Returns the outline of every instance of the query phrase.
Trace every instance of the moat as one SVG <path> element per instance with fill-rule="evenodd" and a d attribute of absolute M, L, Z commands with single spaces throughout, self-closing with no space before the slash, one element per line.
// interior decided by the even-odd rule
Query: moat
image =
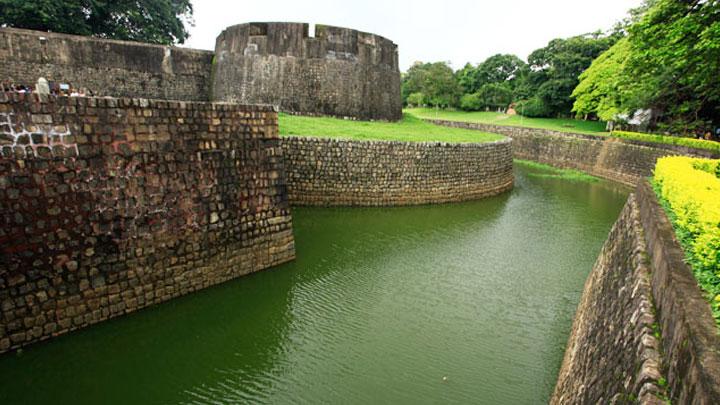
<path fill-rule="evenodd" d="M 0 380 L 0 403 L 223 403 L 242 402 L 291 403 L 546 403 L 554 386 L 573 317 L 586 278 L 611 227 L 626 200 L 629 189 L 606 182 L 590 183 L 553 178 L 529 168 L 517 167 L 515 190 L 483 201 L 450 205 L 371 209 L 294 208 L 293 212 L 297 260 L 64 336 L 0 358 L 0 375 L 13 376 Z"/>

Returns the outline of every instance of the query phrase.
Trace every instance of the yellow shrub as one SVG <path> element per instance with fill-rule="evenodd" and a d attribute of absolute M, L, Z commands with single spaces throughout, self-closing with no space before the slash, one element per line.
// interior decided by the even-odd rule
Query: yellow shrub
<path fill-rule="evenodd" d="M 719 175 L 720 161 L 685 157 L 666 157 L 658 159 L 655 169 L 654 184 L 661 200 L 668 210 L 677 234 L 681 242 L 701 288 L 706 292 L 710 300 L 716 320 L 720 326 L 720 180 Z"/>

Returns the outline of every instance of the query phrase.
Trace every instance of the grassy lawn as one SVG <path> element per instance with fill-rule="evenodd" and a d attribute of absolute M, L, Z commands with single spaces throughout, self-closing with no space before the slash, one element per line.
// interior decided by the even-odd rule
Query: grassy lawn
<path fill-rule="evenodd" d="M 479 143 L 490 142 L 505 139 L 501 135 L 486 133 L 474 130 L 443 127 L 427 123 L 418 118 L 405 113 L 402 120 L 394 123 L 382 122 L 355 121 L 326 117 L 312 117 L 298 116 L 279 113 L 279 125 L 280 135 L 287 136 L 306 136 L 336 138 L 359 140 L 375 140 L 425 142 Z"/>
<path fill-rule="evenodd" d="M 512 126 L 517 126 L 546 129 L 567 132 L 590 134 L 606 134 L 604 122 L 577 120 L 573 119 L 533 118 L 523 117 L 519 115 L 509 115 L 493 112 L 471 112 L 444 110 L 437 110 L 429 108 L 415 108 L 411 109 L 406 109 L 404 113 L 420 118 L 480 123 L 488 124 Z"/>

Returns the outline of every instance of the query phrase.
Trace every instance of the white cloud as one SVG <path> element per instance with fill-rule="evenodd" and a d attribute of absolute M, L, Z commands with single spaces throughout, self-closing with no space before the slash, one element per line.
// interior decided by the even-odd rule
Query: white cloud
<path fill-rule="evenodd" d="M 609 29 L 617 21 L 622 19 L 630 8 L 638 6 L 642 0 L 513 0 L 509 1 L 469 0 L 414 0 L 410 1 L 374 0 L 349 1 L 311 0 L 264 0 L 256 1 L 202 0 L 193 2 L 195 13 L 195 26 L 190 29 L 191 36 L 184 46 L 203 49 L 214 49 L 216 36 L 227 26 L 252 21 L 287 21 L 317 23 L 346 27 L 379 34 L 392 40 L 399 46 L 401 69 L 405 70 L 414 61 L 450 61 L 454 68 L 460 68 L 467 62 L 477 63 L 496 53 L 512 53 L 524 58 L 535 49 L 545 46 L 550 39 Z"/>

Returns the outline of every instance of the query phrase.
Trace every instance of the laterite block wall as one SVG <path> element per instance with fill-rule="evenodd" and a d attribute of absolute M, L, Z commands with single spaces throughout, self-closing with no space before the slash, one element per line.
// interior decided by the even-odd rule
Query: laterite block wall
<path fill-rule="evenodd" d="M 289 197 L 292 205 L 349 206 L 377 206 L 408 205 L 465 201 L 499 194 L 513 188 L 512 154 L 511 141 L 507 139 L 497 142 L 481 144 L 464 144 L 342 140 L 323 138 L 299 137 L 283 137 L 282 143 L 286 164 Z"/>
<path fill-rule="evenodd" d="M 530 160 L 559 167 L 581 170 L 594 175 L 629 185 L 636 185 L 644 178 L 652 175 L 656 160 L 661 157 L 672 155 L 681 155 L 714 158 L 720 157 L 711 152 L 679 146 L 624 140 L 594 135 L 574 134 L 542 129 L 436 120 L 428 120 L 439 125 L 479 130 L 504 135 L 513 138 L 513 153 L 515 158 Z"/>
<path fill-rule="evenodd" d="M 34 85 L 40 76 L 57 83 L 68 83 L 77 88 L 87 88 L 97 96 L 133 97 L 196 101 L 208 101 L 210 93 L 210 81 L 213 52 L 183 48 L 155 45 L 135 42 L 100 39 L 96 38 L 8 28 L 0 28 L 0 80 L 7 80 L 14 84 Z"/>
<path fill-rule="evenodd" d="M 15 93 L 0 96 L 0 353 L 126 313 L 293 259 L 294 243 L 277 127 L 277 113 L 270 107 L 101 98 L 49 98 L 44 100 Z"/>

